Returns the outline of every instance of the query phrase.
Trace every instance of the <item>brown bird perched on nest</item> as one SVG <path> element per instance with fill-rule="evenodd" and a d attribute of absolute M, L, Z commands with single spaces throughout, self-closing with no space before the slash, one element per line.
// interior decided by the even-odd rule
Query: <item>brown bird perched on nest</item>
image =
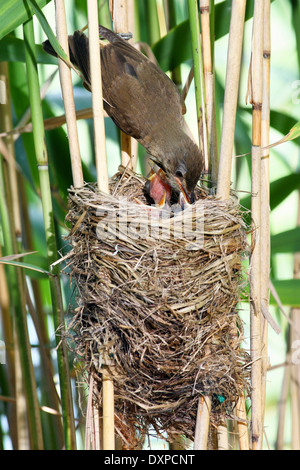
<path fill-rule="evenodd" d="M 179 202 L 192 202 L 194 188 L 198 181 L 203 167 L 203 159 L 202 154 L 197 146 L 183 130 L 182 101 L 176 86 L 159 67 L 154 64 L 144 55 L 119 36 L 101 25 L 99 29 L 100 36 L 108 40 L 109 44 L 100 46 L 103 95 L 103 104 L 106 112 L 123 132 L 133 137 L 143 145 L 153 160 L 162 170 L 151 176 L 148 186 L 149 193 L 155 203 L 170 202 L 172 189 L 179 197 Z M 74 66 L 80 70 L 83 76 L 85 87 L 91 92 L 91 85 L 88 38 L 81 31 L 75 31 L 74 35 L 69 36 L 69 45 L 70 59 Z M 43 43 L 44 50 L 50 54 L 57 55 L 48 40 Z"/>

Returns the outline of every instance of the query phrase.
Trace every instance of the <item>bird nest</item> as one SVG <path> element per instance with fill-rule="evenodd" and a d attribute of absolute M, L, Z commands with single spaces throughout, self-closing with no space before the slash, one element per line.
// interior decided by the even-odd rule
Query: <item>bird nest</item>
<path fill-rule="evenodd" d="M 196 202 L 182 211 L 175 206 L 175 211 L 150 206 L 144 191 L 145 178 L 129 171 L 117 173 L 110 181 L 110 195 L 98 191 L 95 185 L 87 184 L 79 189 L 71 188 L 69 192 L 69 210 L 67 221 L 71 228 L 68 238 L 72 246 L 68 266 L 71 278 L 76 284 L 78 305 L 71 323 L 73 348 L 83 369 L 97 384 L 96 403 L 102 405 L 102 373 L 104 369 L 113 381 L 115 397 L 115 426 L 127 448 L 135 447 L 151 426 L 159 434 L 167 432 L 170 440 L 180 434 L 193 440 L 199 396 L 209 396 L 212 401 L 211 424 L 217 424 L 219 420 L 232 415 L 232 411 L 243 391 L 248 389 L 248 355 L 240 346 L 243 339 L 243 325 L 236 311 L 244 284 L 241 261 L 247 247 L 244 224 L 239 204 L 235 198 L 223 201 L 211 196 L 204 190 L 196 189 Z"/>

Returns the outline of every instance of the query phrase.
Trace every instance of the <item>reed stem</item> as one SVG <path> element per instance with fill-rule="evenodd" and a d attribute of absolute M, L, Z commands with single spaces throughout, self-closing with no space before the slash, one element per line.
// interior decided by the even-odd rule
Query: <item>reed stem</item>
<path fill-rule="evenodd" d="M 113 19 L 114 31 L 117 33 L 128 33 L 128 9 L 127 0 L 113 0 L 113 13 L 112 17 Z M 132 162 L 131 158 L 132 154 L 132 141 L 131 137 L 121 131 L 120 130 L 121 142 L 121 163 L 124 167 L 128 167 L 132 169 Z"/>
<path fill-rule="evenodd" d="M 224 103 L 224 109 L 222 125 L 219 162 L 217 190 L 217 195 L 223 199 L 228 199 L 230 192 L 231 181 L 232 159 L 234 143 L 234 137 L 238 96 L 242 50 L 244 27 L 246 0 L 232 0 L 232 7 L 227 58 L 226 77 Z"/>
<path fill-rule="evenodd" d="M 228 432 L 225 423 L 221 423 L 223 424 L 218 425 L 217 430 L 217 438 L 218 450 L 227 450 L 229 449 L 228 438 Z"/>
<path fill-rule="evenodd" d="M 195 433 L 194 444 L 194 450 L 206 450 L 207 448 L 208 439 L 209 427 L 211 408 L 211 399 L 207 396 L 202 396 L 199 398 L 198 405 Z"/>
<path fill-rule="evenodd" d="M 252 365 L 251 370 L 251 412 L 252 450 L 260 450 L 262 446 L 262 363 L 261 359 L 262 351 L 261 328 L 261 213 L 261 130 L 262 92 L 263 60 L 264 2 L 256 0 L 254 6 L 251 75 L 252 105 L 252 142 L 251 161 L 252 165 L 251 178 L 251 198 L 252 220 L 252 247 L 250 271 L 250 341 Z"/>
<path fill-rule="evenodd" d="M 103 437 L 103 450 L 114 450 L 115 446 L 114 423 L 114 389 L 113 382 L 109 375 L 103 370 L 102 378 L 103 376 Z"/>
<path fill-rule="evenodd" d="M 249 441 L 248 428 L 245 401 L 244 395 L 241 395 L 238 402 L 236 407 L 237 425 L 238 430 L 239 446 L 240 450 L 249 450 Z"/>
<path fill-rule="evenodd" d="M 89 47 L 91 70 L 91 84 L 92 96 L 93 118 L 95 144 L 95 154 L 97 173 L 97 181 L 99 190 L 108 193 L 109 191 L 108 171 L 107 166 L 106 145 L 103 106 L 102 84 L 101 65 L 100 54 L 98 12 L 97 0 L 88 0 L 87 4 L 88 10 L 89 45 Z"/>
<path fill-rule="evenodd" d="M 198 126 L 199 146 L 204 156 L 204 170 L 208 172 L 208 162 L 209 158 L 208 153 L 207 128 L 206 119 L 206 108 L 204 87 L 203 66 L 202 52 L 200 32 L 200 28 L 198 6 L 197 0 L 188 0 L 189 13 L 189 17 L 192 46 L 192 50 L 194 73 L 195 94 L 196 100 L 196 107 Z"/>
<path fill-rule="evenodd" d="M 291 355 L 289 350 L 286 355 L 286 363 L 289 364 L 285 367 L 284 372 L 280 397 L 278 405 L 278 422 L 276 442 L 276 450 L 283 450 L 285 442 L 284 441 L 284 436 L 285 422 L 287 407 L 288 398 L 289 392 L 289 388 L 291 376 L 291 364 L 290 366 L 291 359 Z"/>
<path fill-rule="evenodd" d="M 215 186 L 217 182 L 218 166 L 218 157 L 217 142 L 216 127 L 215 104 L 214 94 L 215 94 L 213 63 L 213 59 L 212 55 L 213 49 L 211 45 L 210 18 L 210 0 L 200 0 L 200 11 L 201 33 L 203 56 L 203 65 L 205 88 L 206 114 L 207 118 L 208 141 L 209 147 L 209 171 L 211 179 Z"/>
<path fill-rule="evenodd" d="M 83 184 L 83 176 L 77 127 L 75 107 L 71 74 L 71 70 L 63 60 L 58 58 L 60 80 L 67 126 L 72 171 L 74 187 L 81 187 Z M 56 12 L 56 17 L 57 37 L 60 44 L 69 58 L 69 51 L 66 18 L 65 5 L 64 0 L 55 0 Z"/>
<path fill-rule="evenodd" d="M 97 0 L 91 0 L 87 1 L 88 11 L 89 43 L 91 71 L 91 83 L 94 120 L 95 147 L 97 166 L 97 176 L 98 188 L 104 192 L 109 193 L 109 187 L 105 141 L 105 133 L 103 107 L 102 87 L 101 64 L 99 49 L 99 38 L 98 9 Z M 115 446 L 114 427 L 114 409 L 113 386 L 113 381 L 102 373 L 103 404 L 103 450 L 114 450 Z M 99 424 L 96 418 L 95 428 L 98 435 Z M 98 410 L 94 409 L 94 415 L 97 419 L 98 414 Z M 90 390 L 91 395 L 94 390 Z"/>
<path fill-rule="evenodd" d="M 228 199 L 230 195 L 232 163 L 232 158 L 234 143 L 235 126 L 238 97 L 240 74 L 244 28 L 246 0 L 233 0 L 232 5 L 227 58 L 224 107 L 221 136 L 217 189 L 217 196 L 223 199 Z M 240 408 L 245 409 L 244 397 L 240 397 Z"/>
<path fill-rule="evenodd" d="M 269 169 L 269 150 L 262 150 L 261 167 L 261 219 L 263 222 L 261 225 L 261 298 L 267 308 L 269 304 L 270 259 L 270 222 L 269 218 L 270 208 L 270 199 L 269 188 L 270 184 Z M 262 111 L 261 122 L 261 145 L 263 148 L 268 147 L 269 143 L 270 117 L 270 62 L 271 46 L 270 23 L 270 0 L 264 0 L 264 26 L 263 49 Z M 268 359 L 268 322 L 262 317 L 261 333 L 262 331 L 262 426 L 264 421 L 264 416 Z"/>

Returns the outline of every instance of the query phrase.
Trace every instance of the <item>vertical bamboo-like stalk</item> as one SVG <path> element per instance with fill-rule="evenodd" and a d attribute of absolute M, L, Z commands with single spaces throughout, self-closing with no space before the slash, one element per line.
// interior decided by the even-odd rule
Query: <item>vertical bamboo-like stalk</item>
<path fill-rule="evenodd" d="M 210 21 L 210 0 L 199 0 L 200 6 L 201 34 L 203 54 L 203 66 L 204 74 L 205 92 L 206 110 L 208 135 L 209 155 L 209 172 L 211 176 L 211 180 L 215 185 L 217 183 L 218 165 L 217 140 L 216 130 L 215 107 L 214 91 L 215 93 L 214 80 L 213 63 L 211 42 Z"/>
<path fill-rule="evenodd" d="M 101 69 L 99 35 L 98 12 L 97 0 L 87 0 L 88 14 L 89 42 L 89 49 L 91 69 L 92 109 L 93 107 L 93 118 L 95 145 L 95 153 L 97 173 L 97 178 L 98 188 L 102 191 L 108 193 L 109 188 L 107 162 L 104 118 L 103 109 L 102 82 Z"/>
<path fill-rule="evenodd" d="M 134 40 L 135 38 L 135 9 L 134 0 L 127 0 L 127 14 L 128 28 L 128 32 L 132 33 L 133 35 Z"/>
<path fill-rule="evenodd" d="M 196 102 L 196 106 L 198 125 L 199 146 L 204 156 L 204 165 L 206 172 L 208 169 L 208 147 L 207 134 L 206 115 L 206 111 L 203 70 L 203 63 L 200 30 L 198 6 L 197 0 L 188 0 L 190 29 L 191 33 L 192 50 L 194 74 L 194 79 Z"/>
<path fill-rule="evenodd" d="M 83 185 L 83 177 L 80 151 L 75 108 L 72 83 L 71 70 L 63 60 L 59 59 L 59 70 L 61 87 L 66 118 L 68 136 L 73 180 L 74 187 L 79 187 Z M 55 0 L 56 12 L 56 17 L 57 37 L 60 44 L 69 58 L 68 36 L 67 29 L 65 7 L 64 0 Z"/>
<path fill-rule="evenodd" d="M 94 378 L 91 373 L 89 380 L 89 390 L 87 407 L 86 418 L 85 443 L 85 450 L 90 450 L 90 444 L 93 450 L 101 450 L 101 425 L 99 421 L 99 407 L 94 406 Z"/>
<path fill-rule="evenodd" d="M 42 206 L 43 210 L 45 235 L 46 239 L 48 260 L 50 266 L 57 261 L 57 250 L 54 225 L 53 212 L 50 183 L 48 168 L 48 159 L 45 141 L 43 116 L 40 95 L 39 80 L 38 75 L 33 24 L 33 20 L 29 19 L 23 26 L 25 47 L 26 69 L 30 103 L 32 117 L 33 131 L 33 137 L 35 150 L 39 173 Z M 62 409 L 65 435 L 65 445 L 67 449 L 74 449 L 76 444 L 73 409 L 72 396 L 68 361 L 66 345 L 63 343 L 57 350 L 58 369 L 59 373 Z M 52 268 L 52 276 L 49 277 L 54 323 L 56 332 L 62 326 L 64 321 L 63 314 L 63 305 L 58 266 L 57 265 Z M 61 339 L 56 334 L 57 345 Z"/>
<path fill-rule="evenodd" d="M 133 38 L 130 42 L 136 42 L 136 32 L 135 9 L 134 0 L 127 0 L 127 8 L 128 28 L 128 32 L 133 33 Z M 128 148 L 127 155 L 131 155 L 130 166 L 135 172 L 137 166 L 138 160 L 138 151 L 139 145 L 137 140 L 127 136 L 129 140 L 130 147 Z M 124 143 L 124 146 L 129 144 Z"/>
<path fill-rule="evenodd" d="M 127 0 L 113 0 L 112 16 L 113 20 L 114 31 L 117 33 L 128 33 L 128 9 Z M 124 167 L 132 168 L 131 156 L 132 152 L 131 145 L 131 137 L 127 135 L 120 131 L 121 141 L 121 162 Z"/>
<path fill-rule="evenodd" d="M 202 42 L 203 58 L 203 62 L 204 76 L 205 86 L 206 104 L 208 108 L 209 91 L 208 90 L 208 74 L 212 73 L 212 62 L 211 51 L 210 32 L 209 9 L 210 0 L 199 0 L 200 8 L 201 33 Z"/>
<path fill-rule="evenodd" d="M 263 222 L 261 225 L 261 300 L 268 309 L 269 299 L 270 256 L 270 227 L 269 214 L 270 210 L 269 206 L 270 202 L 269 191 L 270 180 L 269 175 L 269 150 L 262 150 L 261 169 L 261 219 Z M 263 50 L 263 77 L 261 135 L 261 145 L 263 149 L 269 145 L 270 115 L 270 56 L 271 46 L 270 23 L 270 0 L 264 0 L 264 27 Z M 262 425 L 264 419 L 266 380 L 268 364 L 268 322 L 262 317 Z"/>
<path fill-rule="evenodd" d="M 230 195 L 232 162 L 232 156 L 234 144 L 234 137 L 239 85 L 242 53 L 242 47 L 244 31 L 246 0 L 233 0 L 232 5 L 229 39 L 227 56 L 226 77 L 224 103 L 224 108 L 222 126 L 219 161 L 217 189 L 217 196 L 223 199 L 228 199 Z M 241 397 L 239 409 L 245 410 L 244 397 Z M 246 417 L 243 415 L 242 420 Z M 242 433 L 245 434 L 245 429 Z M 244 438 L 243 443 L 246 443 Z"/>
<path fill-rule="evenodd" d="M 262 367 L 261 356 L 262 352 L 261 329 L 261 130 L 262 90 L 263 57 L 264 3 L 260 0 L 255 0 L 254 9 L 252 46 L 251 77 L 252 103 L 252 143 L 251 160 L 252 164 L 251 175 L 251 197 L 252 219 L 252 248 L 250 270 L 250 343 L 252 363 L 251 372 L 251 430 L 252 450 L 259 450 L 262 445 L 262 376 L 261 378 Z"/>
<path fill-rule="evenodd" d="M 34 444 L 32 438 L 32 431 L 30 431 L 30 426 L 28 427 L 27 421 L 32 411 L 28 409 L 28 403 L 26 399 L 26 395 L 24 392 L 23 382 L 24 383 L 22 359 L 21 356 L 21 350 L 19 346 L 18 335 L 16 327 L 14 336 L 15 338 L 14 344 L 15 348 L 14 354 L 15 362 L 15 392 L 17 423 L 17 437 L 18 441 L 17 448 L 19 450 L 31 450 Z M 42 435 L 40 435 L 40 439 L 42 440 Z"/>
<path fill-rule="evenodd" d="M 197 0 L 189 0 L 188 2 L 190 27 L 191 35 L 193 59 L 194 77 L 198 126 L 199 146 L 204 156 L 205 165 L 205 170 L 208 170 L 208 144 L 207 140 L 206 111 L 203 70 L 203 64 L 200 29 L 198 6 Z M 207 449 L 211 404 L 211 397 L 207 396 L 203 396 L 199 398 L 196 422 L 194 444 L 194 450 Z"/>
<path fill-rule="evenodd" d="M 238 95 L 241 63 L 243 37 L 246 0 L 232 0 L 232 7 L 227 58 L 226 79 L 225 88 L 224 107 L 221 136 L 218 177 L 217 190 L 217 196 L 227 200 L 230 194 L 230 187 L 232 164 L 232 157 L 234 142 L 234 136 Z"/>
<path fill-rule="evenodd" d="M 198 406 L 196 422 L 195 434 L 194 443 L 194 450 L 206 450 L 207 448 L 209 428 L 211 408 L 211 399 L 206 396 L 201 396 L 199 399 Z"/>
<path fill-rule="evenodd" d="M 239 399 L 236 408 L 237 424 L 238 432 L 239 446 L 240 450 L 249 450 L 249 440 L 248 431 L 247 418 L 244 395 L 243 397 L 243 394 Z"/>
<path fill-rule="evenodd" d="M 225 423 L 221 423 L 223 424 L 219 424 L 217 428 L 217 442 L 218 450 L 227 450 L 229 449 L 228 438 L 228 432 Z"/>
<path fill-rule="evenodd" d="M 287 365 L 284 369 L 284 374 L 281 387 L 281 392 L 279 401 L 278 406 L 278 422 L 276 442 L 276 450 L 283 450 L 285 442 L 284 436 L 285 422 L 287 407 L 291 374 L 291 364 L 290 366 L 291 358 L 291 354 L 289 350 L 286 355 L 286 361 Z"/>
<path fill-rule="evenodd" d="M 114 423 L 114 389 L 113 382 L 109 376 L 104 370 L 102 375 L 103 379 L 103 450 L 113 450 L 115 446 Z"/>
<path fill-rule="evenodd" d="M 99 189 L 104 192 L 109 193 L 105 137 L 102 90 L 101 67 L 99 37 L 98 10 L 97 0 L 88 0 L 87 4 L 88 10 L 89 43 L 89 47 L 91 70 L 91 79 L 92 99 L 94 122 L 95 146 L 97 169 L 97 180 Z M 114 450 L 114 412 L 113 383 L 104 371 L 102 375 L 103 391 L 103 450 Z M 93 394 L 93 388 L 89 393 Z M 109 381 L 109 387 L 106 385 Z"/>
<path fill-rule="evenodd" d="M 217 178 L 218 163 L 216 139 L 216 130 L 214 116 L 214 76 L 212 72 L 211 40 L 210 33 L 209 0 L 199 0 L 201 27 L 201 40 L 203 55 L 203 67 L 205 102 L 205 114 L 207 129 L 207 136 L 208 140 L 207 147 L 207 169 L 210 174 L 211 180 L 216 184 Z M 228 448 L 228 443 L 227 428 L 220 424 L 217 429 L 217 436 L 218 446 L 219 450 Z"/>

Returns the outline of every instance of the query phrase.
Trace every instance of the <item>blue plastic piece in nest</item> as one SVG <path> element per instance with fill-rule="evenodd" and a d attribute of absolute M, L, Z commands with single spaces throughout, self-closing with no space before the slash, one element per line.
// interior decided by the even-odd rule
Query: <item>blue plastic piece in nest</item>
<path fill-rule="evenodd" d="M 213 394 L 214 399 L 216 399 L 219 403 L 223 403 L 225 401 L 225 397 L 221 395 L 215 394 Z"/>

